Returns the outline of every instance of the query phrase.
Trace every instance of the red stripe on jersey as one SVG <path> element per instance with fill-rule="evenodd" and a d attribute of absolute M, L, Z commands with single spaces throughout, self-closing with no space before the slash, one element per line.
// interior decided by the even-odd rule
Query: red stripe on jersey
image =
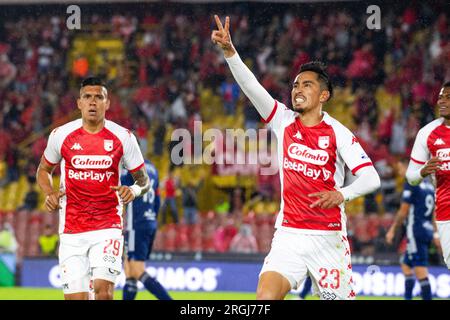
<path fill-rule="evenodd" d="M 49 164 L 53 166 L 57 165 L 57 163 L 53 163 L 46 158 L 45 155 L 43 155 L 43 159 Z"/>
<path fill-rule="evenodd" d="M 352 174 L 355 175 L 358 170 L 364 167 L 368 166 L 372 166 L 374 165 L 370 162 L 369 162 L 362 164 L 358 166 L 351 170 Z"/>
<path fill-rule="evenodd" d="M 417 163 L 422 165 L 426 163 L 427 162 L 423 162 L 415 159 L 411 157 L 411 160 Z"/>
<path fill-rule="evenodd" d="M 129 170 L 129 172 L 134 172 L 138 170 L 143 167 L 145 163 L 142 163 L 142 164 L 135 168 L 136 169 Z"/>
<path fill-rule="evenodd" d="M 275 100 L 275 103 L 272 111 L 268 118 L 265 120 L 266 119 L 262 119 L 262 122 L 267 123 L 269 123 L 272 119 L 276 112 L 278 105 L 277 100 Z"/>

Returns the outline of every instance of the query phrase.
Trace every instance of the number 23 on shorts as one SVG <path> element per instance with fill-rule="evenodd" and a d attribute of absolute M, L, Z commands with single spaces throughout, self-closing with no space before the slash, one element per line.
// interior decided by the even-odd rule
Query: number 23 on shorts
<path fill-rule="evenodd" d="M 340 286 L 340 273 L 338 269 L 329 269 L 321 267 L 319 270 L 321 277 L 319 281 L 319 286 L 323 288 L 328 288 L 328 284 L 331 289 L 338 289 Z"/>

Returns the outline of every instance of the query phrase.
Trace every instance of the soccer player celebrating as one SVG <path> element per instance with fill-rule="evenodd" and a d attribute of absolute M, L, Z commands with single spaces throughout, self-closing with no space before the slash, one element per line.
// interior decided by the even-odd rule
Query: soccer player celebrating
<path fill-rule="evenodd" d="M 257 291 L 257 299 L 283 299 L 290 290 L 299 286 L 309 274 L 313 280 L 315 291 L 320 293 L 321 299 L 354 299 L 350 250 L 346 234 L 346 219 L 344 209 L 344 202 L 374 191 L 380 186 L 380 179 L 370 160 L 352 133 L 345 127 L 322 110 L 322 105 L 332 97 L 332 87 L 329 78 L 321 63 L 315 62 L 304 64 L 294 81 L 291 93 L 293 107 L 289 108 L 272 98 L 242 61 L 232 43 L 229 30 L 230 20 L 227 16 L 224 27 L 217 15 L 215 18 L 218 30 L 212 31 L 211 38 L 222 50 L 233 75 L 240 87 L 256 108 L 264 120 L 274 132 L 278 141 L 278 155 L 282 193 L 280 209 L 276 222 L 276 228 L 270 252 L 265 259 L 260 275 Z M 343 187 L 346 165 L 356 177 L 350 185 Z"/>
<path fill-rule="evenodd" d="M 157 229 L 157 220 L 160 204 L 158 171 L 155 167 L 149 160 L 145 160 L 145 165 L 150 183 L 150 187 L 149 191 L 139 198 L 127 204 L 127 213 L 125 237 L 125 254 L 124 267 L 126 278 L 126 283 L 123 289 L 123 300 L 134 300 L 137 293 L 137 281 L 142 282 L 145 288 L 160 300 L 171 300 L 171 298 L 163 286 L 154 278 L 149 275 L 145 270 L 145 260 L 147 260 L 151 252 Z M 130 173 L 125 172 L 121 177 L 121 181 L 124 186 L 132 183 L 133 179 Z"/>
<path fill-rule="evenodd" d="M 407 244 L 406 251 L 401 262 L 401 268 L 405 278 L 405 292 L 404 296 L 406 300 L 411 300 L 415 281 L 413 270 L 421 288 L 421 295 L 424 300 L 431 300 L 432 296 L 431 289 L 428 277 L 428 251 L 435 234 L 435 226 L 433 223 L 435 200 L 435 189 L 429 179 L 425 179 L 418 186 L 412 186 L 407 182 L 405 182 L 403 191 L 401 204 L 396 216 L 394 222 L 386 234 L 386 242 L 392 245 L 396 232 L 406 223 L 406 232 Z M 399 175 L 404 176 L 406 171 L 407 165 L 400 160 L 397 165 Z"/>
<path fill-rule="evenodd" d="M 82 82 L 77 105 L 81 112 L 81 118 L 54 129 L 51 133 L 37 172 L 37 181 L 46 196 L 45 204 L 48 211 L 53 211 L 59 208 L 59 229 L 60 237 L 59 260 L 62 284 L 65 299 L 88 299 L 91 278 L 96 299 L 113 299 L 114 284 L 122 268 L 123 236 L 122 207 L 149 190 L 149 179 L 144 166 L 144 160 L 134 135 L 128 130 L 111 121 L 105 120 L 105 114 L 110 105 L 107 89 L 99 78 L 91 77 Z M 135 183 L 130 186 L 120 185 L 119 169 L 121 162 L 132 174 Z M 59 162 L 61 166 L 61 177 L 59 191 L 54 190 L 52 184 L 52 173 Z"/>
<path fill-rule="evenodd" d="M 408 182 L 412 185 L 417 185 L 426 177 L 430 175 L 434 175 L 436 182 L 436 220 L 444 261 L 450 270 L 450 82 L 446 82 L 441 89 L 439 95 L 437 102 L 439 109 L 440 118 L 436 119 L 425 126 L 418 132 L 411 154 L 409 165 L 406 174 Z"/>

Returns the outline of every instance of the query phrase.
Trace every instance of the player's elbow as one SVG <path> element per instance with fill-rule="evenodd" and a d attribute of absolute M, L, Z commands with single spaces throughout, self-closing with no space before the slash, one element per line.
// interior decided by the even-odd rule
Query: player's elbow
<path fill-rule="evenodd" d="M 372 185 L 373 190 L 372 192 L 376 191 L 377 190 L 381 187 L 381 181 L 380 177 L 376 171 L 375 170 L 375 174 L 373 178 L 373 187 Z"/>

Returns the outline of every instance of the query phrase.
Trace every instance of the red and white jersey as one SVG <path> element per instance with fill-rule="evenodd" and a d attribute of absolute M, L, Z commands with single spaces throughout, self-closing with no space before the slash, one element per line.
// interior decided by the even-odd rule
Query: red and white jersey
<path fill-rule="evenodd" d="M 346 165 L 354 174 L 360 169 L 366 166 L 373 166 L 371 161 L 355 137 L 346 127 L 324 112 L 323 120 L 317 125 L 312 127 L 307 127 L 303 125 L 297 114 L 279 102 L 275 101 L 275 105 L 270 117 L 266 121 L 277 136 L 278 144 L 278 158 L 280 169 L 281 192 L 282 196 L 279 212 L 275 226 L 302 233 L 313 233 L 320 234 L 339 231 L 346 232 L 346 218 L 343 204 L 339 207 L 329 209 L 313 208 L 308 207 L 319 198 L 307 196 L 312 193 L 323 191 L 339 190 L 344 184 Z"/>
<path fill-rule="evenodd" d="M 144 165 L 144 160 L 134 135 L 128 130 L 111 121 L 106 120 L 104 128 L 96 134 L 89 133 L 82 128 L 82 120 L 78 119 L 55 129 L 50 134 L 47 146 L 44 152 L 44 160 L 53 165 L 60 163 L 61 171 L 60 190 L 64 190 L 65 194 L 60 201 L 60 219 L 59 232 L 70 234 L 110 228 L 122 229 L 122 205 L 117 193 L 109 186 L 118 186 L 120 182 L 119 168 L 121 163 L 131 171 L 136 171 Z"/>
<path fill-rule="evenodd" d="M 437 156 L 441 159 L 442 163 L 441 169 L 437 171 L 435 175 L 436 183 L 436 221 L 446 221 L 450 220 L 450 127 L 446 126 L 442 117 L 431 122 L 420 130 L 417 135 L 411 154 L 411 160 L 421 165 L 425 164 L 431 157 Z"/>

